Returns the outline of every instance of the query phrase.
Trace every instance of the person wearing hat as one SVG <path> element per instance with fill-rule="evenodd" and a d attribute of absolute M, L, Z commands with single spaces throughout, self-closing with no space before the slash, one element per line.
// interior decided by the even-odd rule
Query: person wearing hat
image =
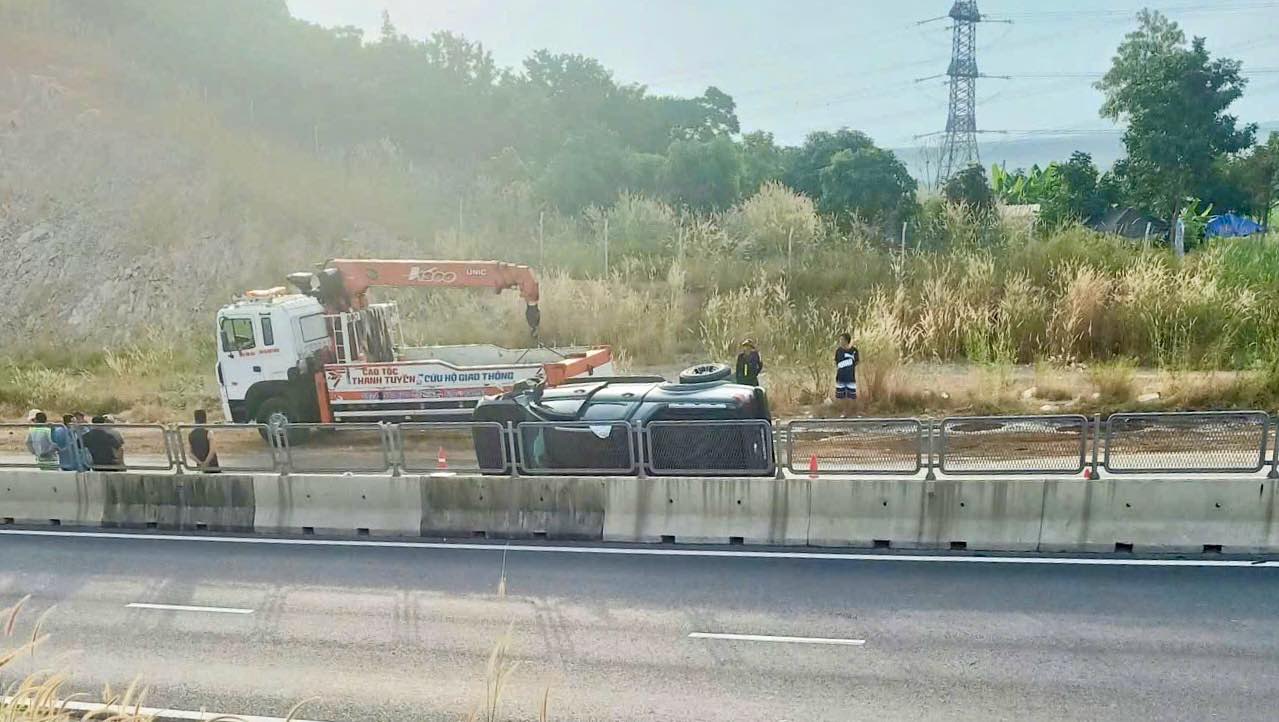
<path fill-rule="evenodd" d="M 764 366 L 759 353 L 756 349 L 753 340 L 747 339 L 741 343 L 741 350 L 736 361 L 736 383 L 746 385 L 759 386 L 759 375 L 762 371 Z"/>
<path fill-rule="evenodd" d="M 59 464 L 58 457 L 58 447 L 52 437 L 52 430 L 48 423 L 47 415 L 39 409 L 32 409 L 28 415 L 28 422 L 34 425 L 29 429 L 25 444 L 35 458 L 39 469 L 57 470 Z"/>

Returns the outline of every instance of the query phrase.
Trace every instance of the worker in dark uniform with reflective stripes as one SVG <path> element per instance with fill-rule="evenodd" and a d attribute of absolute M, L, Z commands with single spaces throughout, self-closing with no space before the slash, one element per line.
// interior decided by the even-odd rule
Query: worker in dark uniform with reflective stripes
<path fill-rule="evenodd" d="M 860 358 L 856 347 L 852 346 L 850 334 L 845 333 L 840 336 L 839 345 L 835 353 L 836 375 L 836 390 L 835 399 L 840 400 L 853 400 L 857 399 L 856 368 Z"/>

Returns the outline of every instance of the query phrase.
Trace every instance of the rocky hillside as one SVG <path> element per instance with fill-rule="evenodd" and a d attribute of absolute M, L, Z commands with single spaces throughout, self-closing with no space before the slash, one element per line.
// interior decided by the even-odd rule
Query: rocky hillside
<path fill-rule="evenodd" d="M 153 74 L 90 44 L 8 28 L 0 33 L 0 215 L 0 272 L 8 301 L 0 306 L 0 327 L 9 338 L 26 338 L 44 344 L 100 345 L 135 338 L 141 333 L 182 333 L 208 323 L 213 310 L 237 289 L 277 283 L 285 273 L 319 261 L 335 252 L 393 252 L 403 247 L 379 224 L 357 219 L 404 218 L 372 208 L 355 208 L 369 198 L 384 198 L 370 184 L 335 174 L 332 162 L 225 127 L 196 91 L 166 84 Z"/>

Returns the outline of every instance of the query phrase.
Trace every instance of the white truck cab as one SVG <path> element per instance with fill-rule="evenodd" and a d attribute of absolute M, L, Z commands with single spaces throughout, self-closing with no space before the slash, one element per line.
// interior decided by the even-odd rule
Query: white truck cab
<path fill-rule="evenodd" d="M 333 349 L 324 307 L 316 299 L 306 295 L 285 293 L 283 287 L 264 291 L 252 291 L 217 312 L 218 355 L 217 372 L 225 418 L 238 422 L 265 421 L 274 413 L 280 413 L 294 421 L 318 419 L 318 409 L 314 408 L 314 378 Z"/>

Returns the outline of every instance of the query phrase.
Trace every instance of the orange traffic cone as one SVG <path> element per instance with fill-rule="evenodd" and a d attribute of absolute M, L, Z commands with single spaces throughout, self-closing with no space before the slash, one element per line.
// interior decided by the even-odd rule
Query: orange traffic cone
<path fill-rule="evenodd" d="M 816 455 L 812 453 L 809 460 L 809 466 L 810 478 L 817 478 L 818 466 L 818 461 Z"/>
<path fill-rule="evenodd" d="M 439 449 L 437 456 L 437 469 L 442 470 L 448 469 L 447 459 L 445 450 L 442 445 Z"/>

